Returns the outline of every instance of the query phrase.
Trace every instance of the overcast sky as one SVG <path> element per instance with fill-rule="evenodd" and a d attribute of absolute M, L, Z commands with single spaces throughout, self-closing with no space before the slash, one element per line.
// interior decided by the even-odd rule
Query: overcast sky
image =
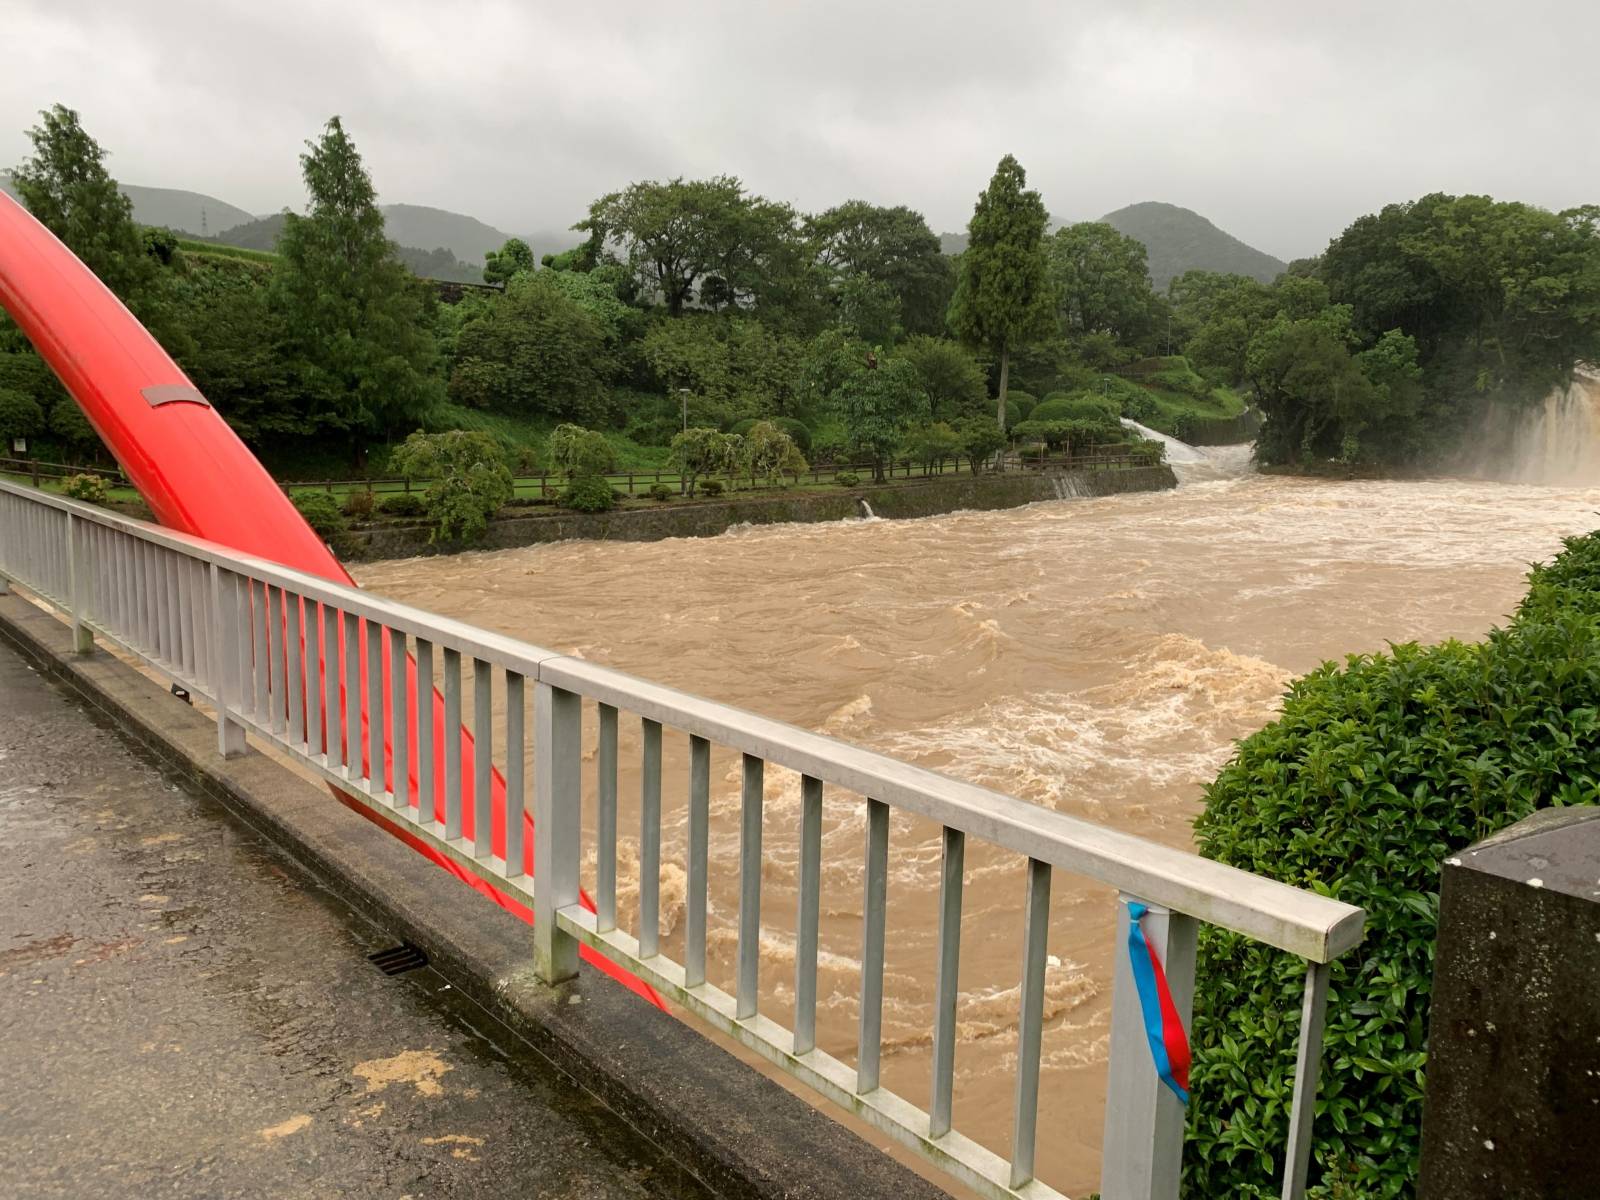
<path fill-rule="evenodd" d="M 515 233 L 564 227 L 593 199 L 636 179 L 735 173 L 754 191 L 815 211 L 850 197 L 919 208 L 936 231 L 962 229 L 999 156 L 1014 152 L 1056 216 L 1085 220 L 1134 201 L 1160 199 L 1195 209 L 1244 240 L 1285 259 L 1316 252 L 1358 214 L 1432 190 L 1484 192 L 1558 208 L 1600 200 L 1593 77 L 1600 8 L 1593 0 L 1480 4 L 1469 0 L 1193 2 L 941 0 L 894 4 L 866 0 L 505 3 L 178 0 L 4 0 L 5 64 L 0 73 L 0 167 L 20 160 L 36 110 L 58 101 L 78 109 L 123 182 L 189 188 L 259 213 L 304 203 L 296 154 L 331 113 L 343 116 L 385 200 L 461 210 Z"/>

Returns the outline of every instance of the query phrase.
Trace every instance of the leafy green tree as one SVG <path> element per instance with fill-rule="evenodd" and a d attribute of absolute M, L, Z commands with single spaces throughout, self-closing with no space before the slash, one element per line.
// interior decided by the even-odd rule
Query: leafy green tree
<path fill-rule="evenodd" d="M 854 327 L 874 341 L 894 341 L 896 326 L 910 333 L 929 335 L 943 332 L 945 314 L 954 286 L 954 267 L 922 215 L 905 206 L 885 207 L 854 199 L 804 220 L 803 232 L 811 254 L 825 272 L 841 305 L 854 304 L 860 313 L 868 296 L 874 301 L 875 324 L 888 327 L 890 337 L 873 336 L 856 315 Z"/>
<path fill-rule="evenodd" d="M 39 404 L 30 396 L 8 389 L 0 389 L 0 454 L 11 455 L 11 439 L 33 437 L 45 427 L 45 413 Z"/>
<path fill-rule="evenodd" d="M 499 251 L 489 251 L 485 253 L 485 264 L 482 274 L 485 283 L 505 283 L 518 274 L 533 272 L 535 265 L 531 248 L 522 238 L 508 238 Z"/>
<path fill-rule="evenodd" d="M 783 472 L 795 473 L 808 469 L 792 438 L 773 422 L 761 421 L 753 424 L 749 431 L 744 434 L 744 456 L 752 481 L 764 479 L 770 484 L 781 481 Z"/>
<path fill-rule="evenodd" d="M 732 435 L 724 434 L 713 428 L 697 426 L 688 428 L 673 437 L 669 452 L 669 464 L 682 478 L 687 495 L 694 497 L 699 477 L 723 471 L 730 457 Z"/>
<path fill-rule="evenodd" d="M 643 181 L 593 202 L 588 218 L 577 225 L 606 256 L 618 249 L 644 294 L 657 300 L 676 318 L 698 297 L 704 306 L 717 309 L 776 300 L 803 264 L 795 214 L 789 206 L 747 194 L 739 180 L 727 175 L 705 180 Z"/>
<path fill-rule="evenodd" d="M 456 339 L 456 360 L 448 390 L 453 403 L 527 416 L 550 416 L 592 424 L 605 422 L 611 411 L 608 387 L 613 361 L 606 328 L 596 316 L 566 294 L 563 286 L 541 273 L 515 276 L 507 285 L 505 293 L 462 327 Z"/>
<path fill-rule="evenodd" d="M 1012 351 L 1050 334 L 1053 323 L 1054 301 L 1042 245 L 1049 216 L 1038 192 L 1026 189 L 1026 173 L 1014 157 L 1006 154 L 986 190 L 981 193 L 968 226 L 968 247 L 959 258 L 957 284 L 949 314 L 949 324 L 959 338 L 994 355 L 999 364 L 997 419 L 1002 431 L 1006 426 L 1006 400 Z"/>
<path fill-rule="evenodd" d="M 1046 242 L 1052 285 L 1055 289 L 1062 328 L 1070 338 L 1095 333 L 1109 334 L 1129 346 L 1151 334 L 1157 300 L 1151 288 L 1144 244 L 1104 223 L 1086 222 L 1060 228 Z"/>
<path fill-rule="evenodd" d="M 863 367 L 850 376 L 834 394 L 833 401 L 845 428 L 847 444 L 853 452 L 864 454 L 872 460 L 875 482 L 885 479 L 884 465 L 903 440 L 908 429 L 929 415 L 928 402 L 915 369 L 903 360 L 889 359 L 873 367 Z"/>
<path fill-rule="evenodd" d="M 931 412 L 938 420 L 949 421 L 984 410 L 987 404 L 987 389 L 984 373 L 970 353 L 957 343 L 941 338 L 915 334 L 896 347 L 896 355 L 912 365 L 928 398 Z"/>
<path fill-rule="evenodd" d="M 967 456 L 971 469 L 975 473 L 998 452 L 1005 447 L 1007 438 L 996 423 L 985 414 L 966 417 L 956 424 L 955 429 L 962 442 L 962 452 Z"/>
<path fill-rule="evenodd" d="M 51 434 L 60 441 L 76 462 L 86 458 L 99 458 L 103 447 L 100 437 L 85 416 L 77 403 L 69 398 L 62 398 L 51 407 L 48 419 L 48 427 Z"/>
<path fill-rule="evenodd" d="M 568 423 L 557 426 L 551 433 L 548 444 L 550 460 L 556 469 L 572 480 L 585 475 L 604 475 L 614 469 L 616 462 L 615 448 L 603 434 Z"/>
<path fill-rule="evenodd" d="M 41 123 L 27 131 L 35 152 L 12 171 L 12 183 L 30 212 L 83 261 L 86 266 L 139 316 L 149 316 L 158 272 L 157 261 L 147 254 L 142 232 L 132 219 L 132 207 L 104 166 L 105 151 L 82 127 L 78 113 L 59 104 L 40 113 Z"/>
<path fill-rule="evenodd" d="M 924 476 L 931 475 L 936 467 L 942 471 L 944 462 L 959 457 L 966 447 L 961 436 L 945 422 L 940 421 L 915 427 L 906 436 L 903 448 L 908 457 L 922 465 Z"/>
<path fill-rule="evenodd" d="M 661 388 L 676 397 L 680 388 L 692 393 L 690 420 L 728 424 L 742 418 L 787 414 L 795 410 L 800 347 L 792 338 L 772 330 L 755 318 L 695 315 L 676 320 L 658 321 L 643 338 L 639 351 Z"/>
<path fill-rule="evenodd" d="M 513 478 L 500 447 L 489 434 L 458 430 L 440 433 L 413 432 L 391 455 L 391 467 L 409 479 L 429 481 L 423 497 L 429 517 L 437 526 L 430 540 L 474 541 L 486 531 L 488 521 L 514 494 Z"/>
<path fill-rule="evenodd" d="M 1231 383 L 1245 379 L 1247 357 L 1252 340 L 1279 312 L 1279 302 L 1272 288 L 1247 277 L 1192 271 L 1174 280 L 1170 286 L 1175 318 L 1181 329 L 1192 331 L 1185 341 L 1185 354 L 1197 368 L 1217 367 Z"/>
<path fill-rule="evenodd" d="M 284 320 L 295 366 L 326 425 L 347 430 L 360 456 L 364 439 L 419 422 L 442 398 L 426 287 L 410 275 L 386 237 L 372 182 L 340 120 L 334 116 L 300 159 L 310 201 L 305 217 L 287 213 L 272 277 L 272 304 Z"/>

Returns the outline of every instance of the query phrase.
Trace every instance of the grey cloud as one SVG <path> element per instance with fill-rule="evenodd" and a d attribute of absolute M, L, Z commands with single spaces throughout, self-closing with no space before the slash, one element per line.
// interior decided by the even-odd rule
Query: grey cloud
<path fill-rule="evenodd" d="M 12 1 L 5 24 L 13 51 L 0 82 L 0 165 L 21 159 L 34 111 L 58 100 L 80 109 L 124 181 L 204 190 L 257 212 L 302 203 L 296 154 L 330 113 L 342 114 L 386 199 L 458 209 L 512 230 L 551 230 L 579 217 L 590 199 L 636 178 L 733 172 L 755 190 L 813 210 L 852 196 L 919 207 L 937 229 L 959 229 L 1000 154 L 1016 153 L 1055 214 L 1077 220 L 1144 198 L 1193 207 L 1244 239 L 1284 258 L 1313 253 L 1359 213 L 1431 190 L 1482 191 L 1559 208 L 1600 198 L 1588 135 L 1589 53 L 1600 30 L 1600 10 L 1590 3 L 1349 3 L 1332 10 L 1299 3 L 1048 3 L 960 0 L 924 5 L 817 0 L 812 3 L 553 4 L 174 0 L 137 6 L 96 0 Z"/>

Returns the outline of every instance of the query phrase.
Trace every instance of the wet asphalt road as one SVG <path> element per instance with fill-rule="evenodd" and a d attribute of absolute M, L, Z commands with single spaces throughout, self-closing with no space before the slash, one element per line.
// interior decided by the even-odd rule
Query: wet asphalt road
<path fill-rule="evenodd" d="M 415 1197 L 512 1195 L 573 1198 L 698 1197 L 707 1194 L 655 1149 L 526 1050 L 428 968 L 386 978 L 365 956 L 391 943 L 207 799 L 195 797 L 0 645 L 0 1194 L 9 1197 Z"/>

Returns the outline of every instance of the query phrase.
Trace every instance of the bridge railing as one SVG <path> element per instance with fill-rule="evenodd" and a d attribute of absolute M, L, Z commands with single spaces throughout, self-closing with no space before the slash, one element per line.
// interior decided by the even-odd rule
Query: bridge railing
<path fill-rule="evenodd" d="M 411 833 L 467 872 L 532 909 L 534 966 L 550 983 L 574 976 L 581 943 L 658 988 L 682 1007 L 984 1196 L 1043 1200 L 1060 1194 L 1034 1174 L 1051 880 L 1061 870 L 1114 887 L 1117 947 L 1128 946 L 1132 900 L 1148 907 L 1142 923 L 1186 1024 L 1193 999 L 1197 926 L 1207 921 L 1300 956 L 1307 968 L 1288 1141 L 1281 1151 L 1284 1197 L 1304 1195 L 1330 962 L 1361 939 L 1362 910 L 801 729 L 46 493 L 0 481 L 0 573 L 70 619 L 80 651 L 103 637 L 215 707 L 221 753 L 241 753 L 246 734 L 291 756 L 369 811 Z M 969 839 L 997 847 L 1026 863 L 1011 1150 L 1003 1157 L 961 1133 L 952 1122 L 965 853 Z M 941 826 L 942 879 L 934 910 L 938 941 L 926 1108 L 881 1084 L 889 817 L 897 809 Z M 1104 1199 L 1176 1197 L 1186 1117 L 1181 1103 L 1157 1078 L 1128 954 L 1116 955 L 1101 1186 Z M 853 1064 L 817 1046 L 818 950 L 824 793 L 830 789 L 865 809 L 858 1029 Z M 760 995 L 763 802 L 769 773 L 796 776 L 801 800 L 792 1002 L 771 1010 Z M 661 887 L 663 742 L 668 735 L 688 741 L 686 885 L 682 962 L 663 951 Z M 637 723 L 639 799 L 637 920 L 631 930 L 618 924 L 618 729 Z M 717 746 L 741 756 L 740 840 L 737 864 L 709 861 L 711 751 Z M 711 872 L 738 872 L 736 983 L 730 992 L 707 979 L 707 896 Z M 596 729 L 593 909 L 580 897 L 585 721 Z M 505 808 L 491 821 L 478 803 L 503 781 Z M 528 875 L 521 816 L 528 807 L 537 831 Z M 474 736 L 460 735 L 466 676 Z M 442 723 L 432 719 L 434 685 L 442 691 Z"/>

